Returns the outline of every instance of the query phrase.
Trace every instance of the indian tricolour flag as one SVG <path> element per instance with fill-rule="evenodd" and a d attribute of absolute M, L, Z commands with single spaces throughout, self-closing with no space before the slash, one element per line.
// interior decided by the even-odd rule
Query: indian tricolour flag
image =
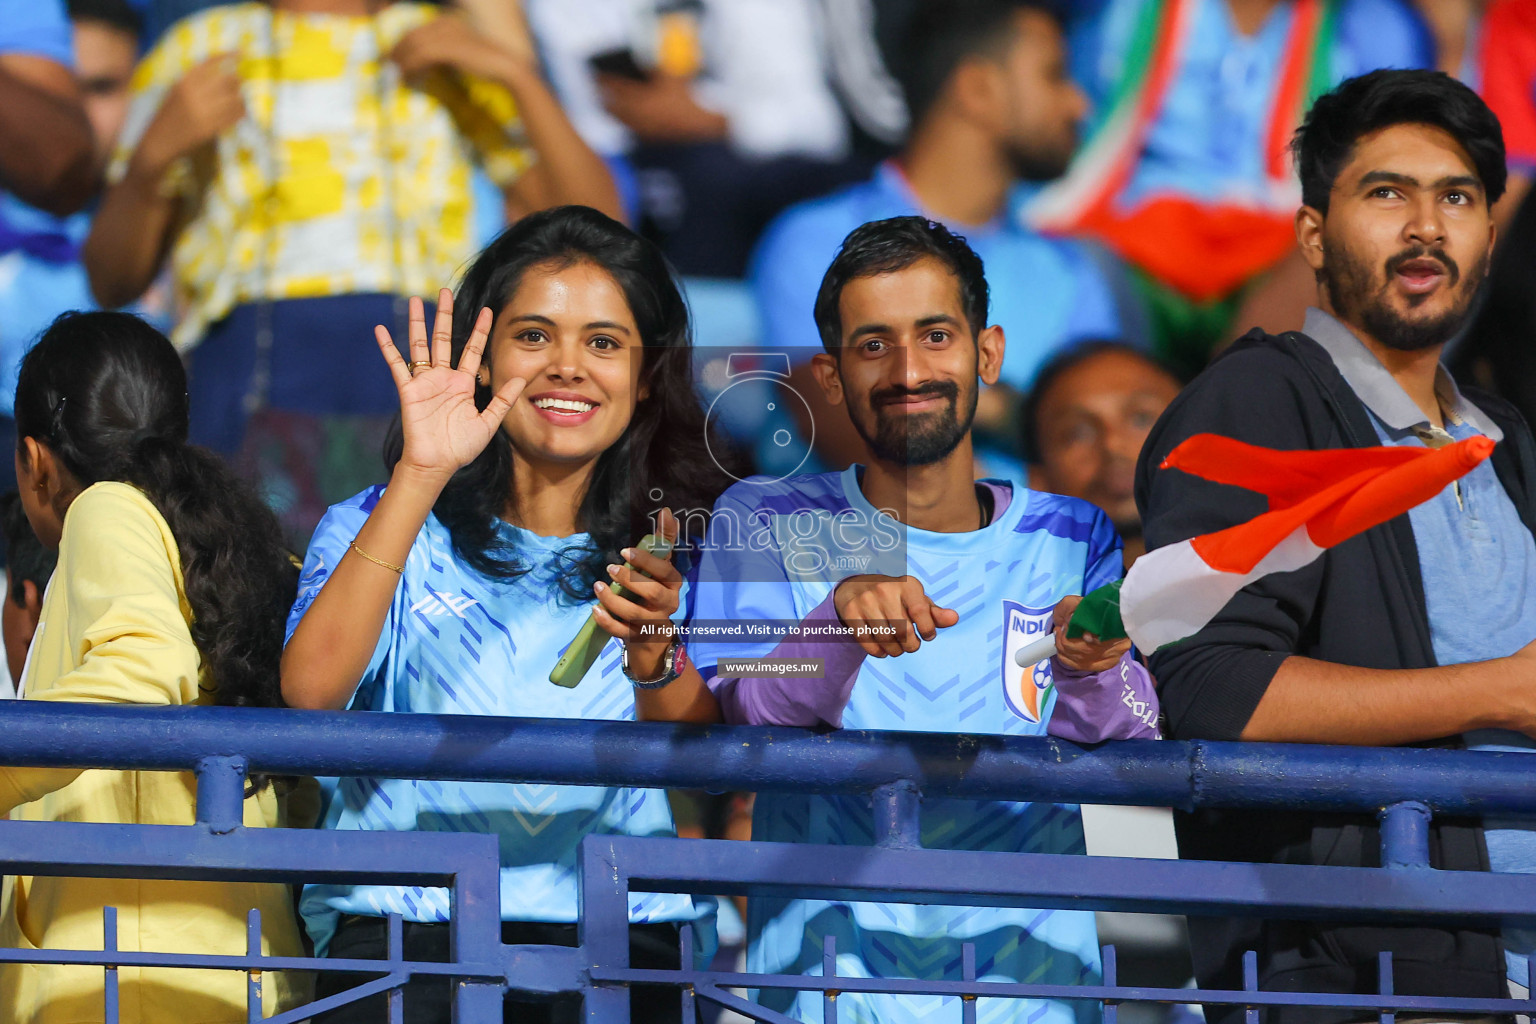
<path fill-rule="evenodd" d="M 1086 594 L 1066 628 L 1072 638 L 1088 632 L 1103 639 L 1127 637 L 1148 653 L 1197 633 L 1244 587 L 1267 574 L 1301 569 L 1318 558 L 1323 551 L 1430 499 L 1485 460 L 1495 447 L 1491 439 L 1479 436 L 1437 448 L 1385 447 L 1326 450 L 1275 451 L 1212 434 L 1199 434 L 1178 445 L 1159 466 L 1265 494 L 1271 510 L 1237 526 L 1156 549 L 1137 560 L 1123 580 Z M 1022 649 L 1015 658 L 1021 666 L 1044 660 L 1055 652 L 1053 635 Z"/>

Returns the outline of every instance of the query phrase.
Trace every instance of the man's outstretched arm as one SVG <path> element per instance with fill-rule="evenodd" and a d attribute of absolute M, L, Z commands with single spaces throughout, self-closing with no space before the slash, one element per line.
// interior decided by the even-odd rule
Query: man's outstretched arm
<path fill-rule="evenodd" d="M 85 115 L 77 83 L 69 69 L 51 59 L 33 54 L 0 54 L 0 186 L 31 205 L 62 217 L 83 207 L 96 190 L 100 169 L 96 166 L 90 125 Z"/>
<path fill-rule="evenodd" d="M 1284 659 L 1241 734 L 1242 740 L 1359 745 L 1398 745 L 1435 739 L 1482 728 L 1509 729 L 1536 737 L 1536 642 L 1508 657 L 1489 661 L 1420 669 L 1387 670 L 1352 667 L 1296 656 Z"/>

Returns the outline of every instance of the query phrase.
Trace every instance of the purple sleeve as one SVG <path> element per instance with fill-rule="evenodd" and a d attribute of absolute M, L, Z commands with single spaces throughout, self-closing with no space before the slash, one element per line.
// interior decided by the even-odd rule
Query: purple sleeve
<path fill-rule="evenodd" d="M 720 704 L 725 722 L 735 725 L 770 725 L 813 726 L 824 723 L 840 729 L 843 715 L 866 651 L 852 642 L 810 642 L 786 638 L 765 657 L 774 660 L 823 660 L 825 675 L 818 679 L 770 677 L 709 678 L 707 682 Z M 803 618 L 806 626 L 839 622 L 834 603 L 835 591 Z"/>
<path fill-rule="evenodd" d="M 1079 744 L 1092 744 L 1115 739 L 1160 739 L 1159 723 L 1160 705 L 1150 671 L 1128 651 L 1115 666 L 1098 673 L 1078 673 L 1066 668 L 1052 658 L 1052 672 L 1057 695 L 1055 707 L 1048 724 L 1048 735 Z"/>

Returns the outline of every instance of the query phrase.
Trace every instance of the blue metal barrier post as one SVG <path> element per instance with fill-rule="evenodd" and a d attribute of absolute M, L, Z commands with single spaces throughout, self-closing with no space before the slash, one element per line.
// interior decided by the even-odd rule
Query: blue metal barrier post
<path fill-rule="evenodd" d="M 198 759 L 194 769 L 197 781 L 196 808 L 197 821 L 216 834 L 226 834 L 243 825 L 243 801 L 248 765 L 243 757 L 221 756 L 206 756 Z"/>
<path fill-rule="evenodd" d="M 624 982 L 611 980 L 614 973 L 623 973 L 629 967 L 629 887 L 615 860 L 609 836 L 590 836 L 580 850 L 581 898 L 577 945 L 583 950 L 591 984 L 585 991 L 585 1018 L 592 1024 L 627 1024 L 630 1020 L 629 986 Z"/>
<path fill-rule="evenodd" d="M 891 849 L 917 849 L 921 847 L 921 829 L 920 825 L 921 791 L 912 781 L 906 779 L 876 787 L 873 796 L 876 846 Z"/>
<path fill-rule="evenodd" d="M 1384 867 L 1396 869 L 1429 869 L 1429 828 L 1432 816 L 1430 808 L 1422 802 L 1409 800 L 1395 803 L 1385 808 L 1381 815 L 1381 859 Z"/>

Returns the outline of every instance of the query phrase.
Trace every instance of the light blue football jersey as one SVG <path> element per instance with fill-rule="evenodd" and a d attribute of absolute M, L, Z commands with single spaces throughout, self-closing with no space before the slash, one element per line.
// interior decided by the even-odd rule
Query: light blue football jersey
<path fill-rule="evenodd" d="M 612 640 L 579 686 L 570 689 L 549 683 L 548 674 L 589 614 L 589 603 L 560 598 L 557 554 L 586 537 L 546 538 L 503 523 L 501 529 L 533 571 L 514 580 L 492 580 L 460 562 L 453 550 L 447 528 L 430 515 L 411 549 L 376 648 L 349 707 L 353 710 L 615 720 L 634 718 L 633 690 L 620 671 L 619 644 Z M 577 920 L 577 850 L 587 833 L 670 837 L 676 834 L 667 800 L 660 790 L 520 784 L 344 778 L 326 786 L 325 827 L 356 830 L 478 832 L 500 836 L 502 920 L 570 923 Z M 300 907 L 317 949 L 324 952 L 341 914 L 380 916 L 396 913 L 411 922 L 445 922 L 450 918 L 448 889 L 375 885 L 309 885 Z M 329 509 L 313 534 L 287 630 L 289 638 L 383 493 L 376 487 Z M 631 922 L 699 921 L 701 941 L 712 935 L 714 902 L 677 894 L 636 894 L 631 899 Z"/>
<path fill-rule="evenodd" d="M 1006 510 L 981 531 L 950 534 L 908 529 L 874 509 L 860 491 L 858 466 L 839 473 L 735 484 L 718 502 L 697 579 L 695 621 L 701 624 L 804 619 L 848 575 L 872 572 L 916 577 L 934 601 L 959 613 L 959 622 L 910 655 L 863 661 L 842 721 L 844 728 L 1043 736 L 1056 700 L 1048 662 L 1025 670 L 1013 666 L 1012 653 L 1048 628 L 1052 609 L 1061 597 L 1087 592 L 1122 575 L 1121 541 L 1104 513 L 1083 501 L 1017 488 Z M 1101 962 L 1093 916 L 1087 912 L 753 898 L 749 915 L 749 969 L 755 972 L 819 975 L 826 935 L 837 939 L 838 973 L 843 976 L 960 979 L 962 942 L 976 943 L 978 978 L 1072 984 L 1097 982 Z M 922 841 L 927 848 L 1084 854 L 1081 814 L 1075 805 L 926 799 L 921 813 Z M 869 799 L 807 792 L 760 794 L 754 811 L 755 840 L 842 845 L 871 845 L 874 827 Z M 922 996 L 870 996 L 848 993 L 837 999 L 839 1024 L 903 1024 L 960 1019 L 958 999 Z M 979 1000 L 978 1021 L 1068 1024 L 1098 1017 L 1094 1003 Z M 722 657 L 764 657 L 774 646 L 773 639 L 692 643 L 690 653 L 707 678 Z M 758 995 L 764 1004 L 802 1020 L 822 1022 L 821 996 L 764 989 Z"/>

